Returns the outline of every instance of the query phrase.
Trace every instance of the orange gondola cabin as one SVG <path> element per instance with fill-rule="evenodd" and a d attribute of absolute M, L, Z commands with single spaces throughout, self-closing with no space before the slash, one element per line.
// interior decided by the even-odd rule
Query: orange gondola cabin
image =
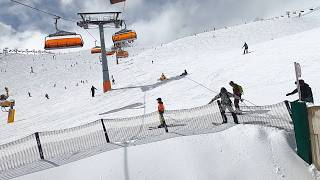
<path fill-rule="evenodd" d="M 74 48 L 83 47 L 83 40 L 81 36 L 81 35 L 74 33 L 62 34 L 60 35 L 57 33 L 50 35 L 49 36 L 45 38 L 45 45 L 44 49 L 47 50 L 59 49 L 70 48 Z"/>
<path fill-rule="evenodd" d="M 99 46 L 92 48 L 91 50 L 91 54 L 101 53 L 101 47 L 97 47 Z"/>
<path fill-rule="evenodd" d="M 108 56 L 111 56 L 115 54 L 115 51 L 109 51 L 105 54 Z"/>
<path fill-rule="evenodd" d="M 116 33 L 112 36 L 112 39 L 114 43 L 127 42 L 131 42 L 137 39 L 137 35 L 135 31 L 123 29 L 123 30 L 120 31 Z"/>
<path fill-rule="evenodd" d="M 129 57 L 129 53 L 126 51 L 119 51 L 116 53 L 116 57 L 119 58 L 128 58 Z"/>
<path fill-rule="evenodd" d="M 58 29 L 58 19 L 59 21 L 60 17 L 55 17 L 55 23 L 56 33 L 51 34 L 46 37 L 45 40 L 45 44 L 44 49 L 47 50 L 61 49 L 68 48 L 74 48 L 83 47 L 84 43 L 83 44 L 83 40 L 80 34 L 75 34 L 77 33 L 64 31 Z"/>

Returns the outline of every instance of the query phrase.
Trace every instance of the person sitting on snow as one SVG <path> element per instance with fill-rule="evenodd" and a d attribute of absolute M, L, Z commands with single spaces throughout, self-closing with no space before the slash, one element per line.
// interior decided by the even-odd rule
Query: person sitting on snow
<path fill-rule="evenodd" d="M 187 70 L 183 70 L 185 71 L 179 76 L 184 76 L 188 75 Z"/>
<path fill-rule="evenodd" d="M 159 80 L 162 81 L 167 80 L 167 77 L 162 73 Z"/>

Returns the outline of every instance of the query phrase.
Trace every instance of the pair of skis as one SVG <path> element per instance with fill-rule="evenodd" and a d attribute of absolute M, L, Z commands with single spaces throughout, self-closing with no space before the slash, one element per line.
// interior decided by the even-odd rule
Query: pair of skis
<path fill-rule="evenodd" d="M 174 127 L 185 126 L 185 124 L 170 124 L 166 125 L 168 124 L 165 125 L 160 127 L 156 126 L 149 127 L 149 130 L 160 129 L 160 128 L 164 128 L 166 132 L 168 132 L 168 128 L 170 127 Z"/>

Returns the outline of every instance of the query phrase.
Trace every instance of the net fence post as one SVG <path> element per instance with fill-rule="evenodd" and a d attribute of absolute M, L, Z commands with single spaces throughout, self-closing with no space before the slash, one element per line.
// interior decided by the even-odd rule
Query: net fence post
<path fill-rule="evenodd" d="M 290 116 L 292 117 L 292 109 L 291 109 L 289 101 L 285 100 L 287 101 L 284 101 L 285 104 L 287 109 Z"/>
<path fill-rule="evenodd" d="M 44 160 L 44 156 L 42 147 L 39 135 L 38 131 L 37 133 L 36 131 L 35 136 L 36 140 L 39 153 L 41 159 Z"/>
<path fill-rule="evenodd" d="M 103 119 L 101 119 L 101 124 L 102 122 L 103 129 L 107 143 L 110 143 L 110 141 L 105 125 Z"/>

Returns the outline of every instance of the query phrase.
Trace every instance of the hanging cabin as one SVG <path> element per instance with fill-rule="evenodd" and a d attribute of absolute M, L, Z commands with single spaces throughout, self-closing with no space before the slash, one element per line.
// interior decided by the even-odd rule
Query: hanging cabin
<path fill-rule="evenodd" d="M 115 51 L 109 51 L 105 54 L 108 56 L 111 56 L 115 54 Z"/>
<path fill-rule="evenodd" d="M 133 41 L 137 39 L 137 35 L 135 31 L 123 29 L 123 30 L 120 31 L 116 33 L 112 36 L 112 39 L 115 44 L 117 43 L 124 42 L 128 41 L 129 42 Z"/>
<path fill-rule="evenodd" d="M 55 17 L 55 23 L 56 33 L 51 34 L 46 37 L 45 40 L 45 44 L 44 49 L 47 50 L 63 49 L 68 48 L 74 48 L 83 47 L 83 40 L 80 34 L 79 34 L 72 32 L 63 31 L 58 29 L 58 19 L 59 21 L 60 17 Z"/>
<path fill-rule="evenodd" d="M 68 48 L 74 48 L 83 47 L 84 44 L 81 35 L 75 33 L 65 32 L 57 32 L 59 33 L 52 34 L 46 37 L 45 40 L 45 45 L 44 49 L 47 50 L 61 49 Z"/>
<path fill-rule="evenodd" d="M 91 54 L 101 53 L 101 47 L 95 46 L 97 47 L 92 48 L 91 50 Z"/>
<path fill-rule="evenodd" d="M 126 51 L 119 51 L 116 53 L 116 57 L 119 58 L 128 58 L 129 57 L 129 53 Z"/>

